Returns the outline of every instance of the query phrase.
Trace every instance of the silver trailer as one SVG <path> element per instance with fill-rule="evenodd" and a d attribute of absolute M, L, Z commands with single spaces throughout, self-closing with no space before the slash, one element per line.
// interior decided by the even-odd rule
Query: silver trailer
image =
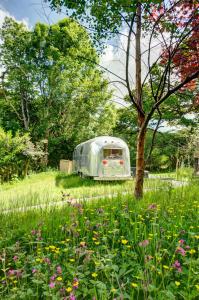
<path fill-rule="evenodd" d="M 124 141 L 119 138 L 108 136 L 100 136 L 87 141 L 80 144 L 75 148 L 73 155 L 73 169 L 75 173 L 81 176 L 87 176 L 92 178 L 95 180 L 127 180 L 131 178 L 130 165 L 130 159 L 129 150 L 127 145 Z"/>

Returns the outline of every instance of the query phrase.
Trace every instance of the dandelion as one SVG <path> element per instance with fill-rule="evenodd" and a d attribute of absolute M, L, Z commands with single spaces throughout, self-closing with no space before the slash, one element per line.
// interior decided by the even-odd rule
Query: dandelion
<path fill-rule="evenodd" d="M 128 243 L 128 240 L 124 239 L 122 239 L 121 242 L 124 246 L 125 245 Z"/>
<path fill-rule="evenodd" d="M 62 281 L 62 276 L 61 278 L 60 276 L 55 279 L 58 281 Z"/>
<path fill-rule="evenodd" d="M 191 249 L 189 252 L 191 255 L 196 253 L 196 250 L 195 249 Z"/>
<path fill-rule="evenodd" d="M 92 272 L 92 277 L 95 278 L 99 275 L 98 274 L 94 272 L 93 274 Z"/>
<path fill-rule="evenodd" d="M 71 287 L 67 287 L 66 290 L 69 294 L 72 290 L 72 288 Z"/>
<path fill-rule="evenodd" d="M 131 286 L 134 288 L 137 288 L 138 286 L 138 284 L 133 282 L 132 284 L 131 282 Z"/>
<path fill-rule="evenodd" d="M 179 281 L 175 281 L 175 284 L 177 287 L 180 286 L 181 283 Z"/>

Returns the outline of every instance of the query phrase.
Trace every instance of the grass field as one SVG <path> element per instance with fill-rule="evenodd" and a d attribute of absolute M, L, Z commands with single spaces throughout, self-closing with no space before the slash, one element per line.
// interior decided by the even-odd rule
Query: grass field
<path fill-rule="evenodd" d="M 102 182 L 102 183 L 88 179 L 83 179 L 77 176 L 71 175 L 67 176 L 65 173 L 53 172 L 47 172 L 31 175 L 24 180 L 0 186 L 0 211 L 8 209 L 28 206 L 48 203 L 50 202 L 61 201 L 65 199 L 78 198 L 85 198 L 95 196 L 100 196 L 119 193 L 126 193 L 133 194 L 134 181 L 118 182 Z M 164 187 L 168 184 L 159 180 L 145 180 L 145 189 L 155 189 Z M 68 196 L 63 199 L 62 192 Z"/>
<path fill-rule="evenodd" d="M 24 181 L 1 187 L 1 195 L 10 203 L 5 206 L 11 208 L 12 203 L 16 198 L 18 204 L 29 205 L 31 201 L 29 197 L 31 191 L 37 201 L 48 201 L 53 194 L 55 199 L 60 198 L 62 191 L 70 193 L 72 197 L 83 195 L 100 194 L 119 191 L 118 197 L 111 199 L 106 198 L 78 203 L 69 203 L 60 208 L 39 209 L 25 212 L 0 213 L 0 299 L 19 299 L 30 300 L 34 299 L 65 300 L 101 300 L 116 299 L 163 300 L 167 299 L 180 300 L 197 300 L 199 293 L 199 259 L 198 255 L 199 225 L 199 180 L 190 180 L 187 186 L 173 188 L 169 185 L 156 179 L 147 181 L 145 187 L 150 188 L 141 201 L 134 200 L 131 194 L 122 195 L 121 191 L 127 190 L 132 193 L 132 181 L 121 184 L 114 183 L 110 185 L 95 183 L 72 176 L 66 178 L 63 174 L 50 173 L 33 175 Z"/>

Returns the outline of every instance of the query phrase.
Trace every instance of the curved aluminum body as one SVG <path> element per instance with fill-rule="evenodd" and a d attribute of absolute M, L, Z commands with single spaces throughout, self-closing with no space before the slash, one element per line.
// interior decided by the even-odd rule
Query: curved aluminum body
<path fill-rule="evenodd" d="M 113 179 L 117 178 L 120 179 L 124 179 L 130 176 L 130 159 L 129 150 L 127 145 L 124 141 L 119 138 L 107 136 L 100 136 L 87 141 L 78 145 L 75 149 L 73 155 L 73 164 L 74 172 L 85 176 L 94 177 L 95 179 L 102 178 L 106 178 Z"/>

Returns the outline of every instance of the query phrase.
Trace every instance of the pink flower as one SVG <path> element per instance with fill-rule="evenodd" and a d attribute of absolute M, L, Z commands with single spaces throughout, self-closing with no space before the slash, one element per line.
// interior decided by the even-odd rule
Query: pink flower
<path fill-rule="evenodd" d="M 178 241 L 180 244 L 184 244 L 185 240 L 181 239 Z"/>
<path fill-rule="evenodd" d="M 183 257 L 184 256 L 186 255 L 186 251 L 181 247 L 177 247 L 176 252 L 176 253 L 180 253 Z"/>
<path fill-rule="evenodd" d="M 149 240 L 145 240 L 139 243 L 140 248 L 141 247 L 147 247 L 145 246 L 149 245 Z"/>
<path fill-rule="evenodd" d="M 71 293 L 69 297 L 69 300 L 76 300 L 76 297 Z"/>
<path fill-rule="evenodd" d="M 32 274 L 33 274 L 37 273 L 37 269 L 33 268 L 32 270 Z"/>
<path fill-rule="evenodd" d="M 173 266 L 178 272 L 182 272 L 182 270 L 180 262 L 177 260 L 176 260 L 173 265 Z"/>
<path fill-rule="evenodd" d="M 153 210 L 157 209 L 157 204 L 153 203 L 149 205 L 148 208 L 149 209 Z"/>
<path fill-rule="evenodd" d="M 185 249 L 189 250 L 190 248 L 191 247 L 187 245 L 185 248 Z"/>
<path fill-rule="evenodd" d="M 15 262 L 18 260 L 18 256 L 14 256 L 13 259 Z"/>
<path fill-rule="evenodd" d="M 56 269 L 58 274 L 61 274 L 62 273 L 62 269 L 61 266 L 57 266 L 57 268 Z"/>
<path fill-rule="evenodd" d="M 57 276 L 56 275 L 55 273 L 54 275 L 50 277 L 50 280 L 53 281 L 55 280 Z"/>
<path fill-rule="evenodd" d="M 44 258 L 44 262 L 48 264 L 49 266 L 51 263 L 51 262 L 49 258 Z"/>
<path fill-rule="evenodd" d="M 54 282 L 50 282 L 49 286 L 50 288 L 54 288 L 55 287 L 55 283 Z"/>

